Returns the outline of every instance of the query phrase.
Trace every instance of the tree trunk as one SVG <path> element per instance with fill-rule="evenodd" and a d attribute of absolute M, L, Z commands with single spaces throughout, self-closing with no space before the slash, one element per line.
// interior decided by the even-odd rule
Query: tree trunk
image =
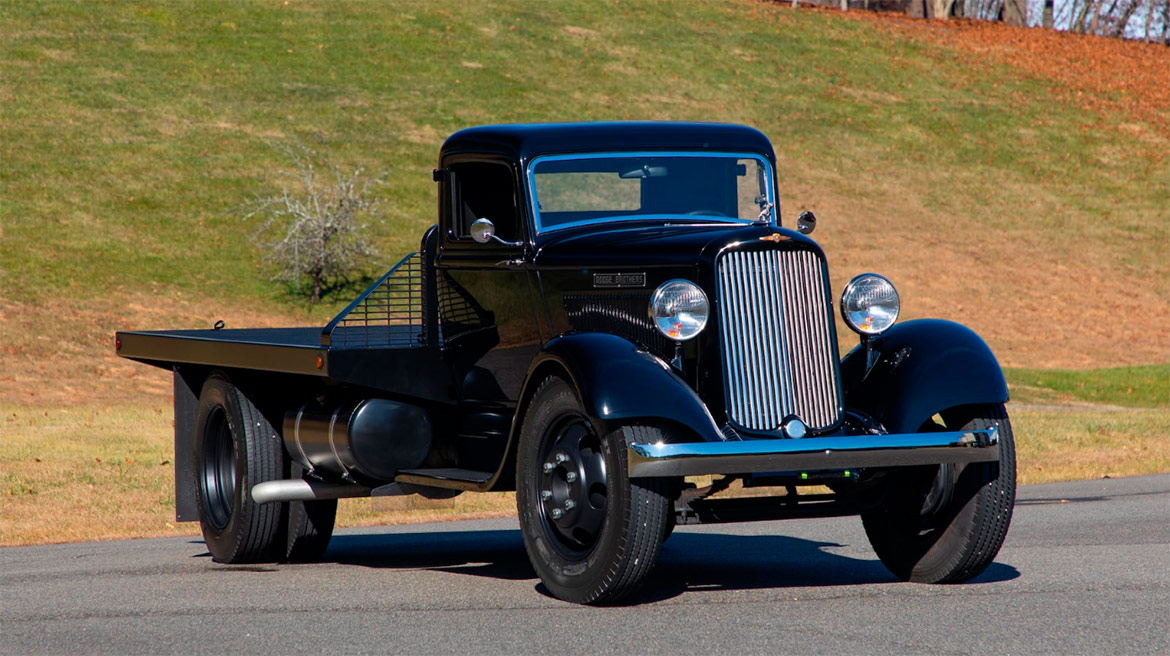
<path fill-rule="evenodd" d="M 1146 43 L 1151 43 L 1151 21 L 1154 10 L 1154 4 L 1153 0 L 1148 0 L 1145 18 L 1144 39 Z"/>
<path fill-rule="evenodd" d="M 1069 31 L 1083 33 L 1084 29 L 1085 20 L 1090 8 L 1094 4 L 1094 0 L 1084 0 L 1084 2 L 1080 7 L 1078 12 L 1073 15 L 1069 25 Z"/>
<path fill-rule="evenodd" d="M 1164 45 L 1170 46 L 1170 0 L 1163 0 L 1162 11 L 1162 41 Z"/>
<path fill-rule="evenodd" d="M 1009 25 L 1024 26 L 1027 24 L 1027 0 L 1005 0 L 1003 11 L 1003 19 L 1004 23 Z"/>
<path fill-rule="evenodd" d="M 1130 0 L 1124 8 L 1121 15 L 1116 22 L 1109 26 L 1109 36 L 1117 38 L 1124 37 L 1126 27 L 1140 3 L 1140 0 Z"/>

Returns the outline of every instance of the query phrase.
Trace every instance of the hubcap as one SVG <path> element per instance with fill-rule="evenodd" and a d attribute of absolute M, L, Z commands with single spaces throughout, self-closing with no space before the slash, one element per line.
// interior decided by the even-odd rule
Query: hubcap
<path fill-rule="evenodd" d="M 605 462 L 599 439 L 580 418 L 572 418 L 554 427 L 545 440 L 546 449 L 542 457 L 540 483 L 537 493 L 542 516 L 548 532 L 565 555 L 578 557 L 589 551 L 596 543 L 604 524 L 608 493 Z"/>
<path fill-rule="evenodd" d="M 204 430 L 202 480 L 204 504 L 208 522 L 217 530 L 224 529 L 230 520 L 232 507 L 235 494 L 235 464 L 233 439 L 229 422 L 223 408 L 216 408 L 208 419 Z"/>

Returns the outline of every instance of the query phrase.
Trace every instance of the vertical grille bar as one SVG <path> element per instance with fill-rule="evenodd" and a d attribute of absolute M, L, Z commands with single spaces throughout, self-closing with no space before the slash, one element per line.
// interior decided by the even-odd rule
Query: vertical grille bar
<path fill-rule="evenodd" d="M 796 415 L 813 430 L 828 428 L 839 420 L 840 406 L 837 363 L 832 342 L 834 335 L 829 323 L 832 319 L 828 288 L 822 260 L 815 252 L 768 250 L 726 253 L 718 262 L 719 317 L 724 359 L 727 409 L 731 422 L 751 430 L 777 430 L 785 416 Z"/>

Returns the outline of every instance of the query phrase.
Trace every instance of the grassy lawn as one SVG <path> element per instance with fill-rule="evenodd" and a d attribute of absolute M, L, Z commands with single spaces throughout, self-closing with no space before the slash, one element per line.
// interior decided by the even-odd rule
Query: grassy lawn
<path fill-rule="evenodd" d="M 79 406 L 53 410 L 5 406 L 0 447 L 0 545 L 199 533 L 197 524 L 174 522 L 172 426 L 170 408 L 161 403 L 154 407 L 121 407 Z M 1017 443 L 1020 484 L 1170 472 L 1170 410 L 1164 405 L 1115 409 L 1118 399 L 1132 399 L 1129 383 L 1145 369 L 1136 367 L 1128 376 L 1112 371 L 1063 372 L 1068 379 L 1115 381 L 1112 386 L 1100 381 L 1094 393 L 1109 406 L 1067 402 L 1066 388 L 1031 388 L 1044 405 L 1013 402 L 1009 407 Z M 510 493 L 465 494 L 451 500 L 431 501 L 415 497 L 341 500 L 338 525 L 353 526 L 429 521 L 449 517 L 489 517 L 515 514 L 514 498 Z M 1167 379 L 1161 376 L 1146 397 L 1165 398 Z M 1009 370 L 1009 379 L 1016 379 L 1020 372 Z"/>
<path fill-rule="evenodd" d="M 1063 79 L 1044 77 L 961 47 L 961 37 L 892 21 L 855 20 L 763 2 L 502 3 L 253 2 L 143 3 L 16 0 L 0 6 L 0 133 L 3 299 L 10 313 L 24 313 L 50 299 L 93 299 L 136 293 L 200 302 L 214 298 L 288 314 L 302 311 L 262 269 L 251 225 L 240 220 L 238 207 L 253 194 L 274 191 L 285 163 L 270 142 L 295 139 L 323 149 L 344 166 L 390 174 L 377 193 L 385 210 L 370 232 L 383 257 L 366 274 L 375 275 L 415 246 L 423 229 L 435 221 L 431 170 L 442 138 L 464 126 L 497 122 L 627 119 L 675 119 L 748 123 L 770 135 L 778 151 L 785 215 L 815 209 L 837 288 L 856 272 L 879 269 L 900 285 L 907 317 L 940 316 L 972 325 L 1011 366 L 1083 368 L 1170 360 L 1170 253 L 1165 199 L 1170 196 L 1170 128 L 1145 116 L 1075 103 Z M 1151 49 L 1133 61 L 1155 69 L 1170 63 Z M 331 311 L 349 300 L 342 293 L 327 301 Z"/>
<path fill-rule="evenodd" d="M 1168 471 L 1168 365 L 1170 350 L 1170 108 L 1152 92 L 1170 66 L 1170 50 L 1128 43 L 1130 80 L 1152 80 L 1147 98 L 1140 87 L 1083 86 L 1066 66 L 1013 65 L 1013 43 L 1057 50 L 1081 40 L 998 26 L 972 32 L 851 12 L 849 16 L 750 0 L 719 2 L 369 2 L 92 2 L 13 0 L 0 3 L 0 492 L 0 544 L 190 533 L 192 524 L 173 524 L 170 382 L 166 372 L 117 359 L 110 348 L 114 329 L 206 327 L 223 318 L 232 327 L 320 324 L 351 299 L 342 292 L 311 308 L 268 279 L 251 223 L 240 220 L 242 202 L 278 190 L 285 162 L 273 144 L 298 141 L 328 153 L 340 166 L 389 175 L 375 193 L 383 208 L 369 235 L 383 256 L 362 274 L 375 276 L 409 250 L 436 216 L 431 170 L 444 137 L 465 126 L 500 122 L 645 119 L 742 122 L 762 129 L 776 145 L 785 222 L 805 208 L 816 211 L 836 290 L 862 270 L 886 273 L 902 294 L 904 319 L 929 316 L 958 320 L 982 335 L 1008 369 L 1023 482 Z M 510 496 L 465 495 L 446 503 L 343 501 L 342 525 L 417 520 L 447 513 L 511 513 Z"/>
<path fill-rule="evenodd" d="M 1118 367 L 1092 370 L 1026 369 L 1013 368 L 1005 371 L 1014 401 L 1029 404 L 1078 402 L 1140 408 L 1170 408 L 1170 365 L 1149 365 L 1151 366 Z"/>

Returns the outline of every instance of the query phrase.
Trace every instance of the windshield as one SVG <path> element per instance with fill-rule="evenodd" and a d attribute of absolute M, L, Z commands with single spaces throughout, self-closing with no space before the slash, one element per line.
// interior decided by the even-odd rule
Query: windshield
<path fill-rule="evenodd" d="M 594 222 L 688 216 L 701 220 L 738 221 L 774 220 L 770 167 L 764 158 L 756 155 L 715 153 L 639 153 L 623 154 L 548 156 L 535 159 L 529 168 L 529 181 L 536 211 L 537 231 L 541 232 Z"/>

